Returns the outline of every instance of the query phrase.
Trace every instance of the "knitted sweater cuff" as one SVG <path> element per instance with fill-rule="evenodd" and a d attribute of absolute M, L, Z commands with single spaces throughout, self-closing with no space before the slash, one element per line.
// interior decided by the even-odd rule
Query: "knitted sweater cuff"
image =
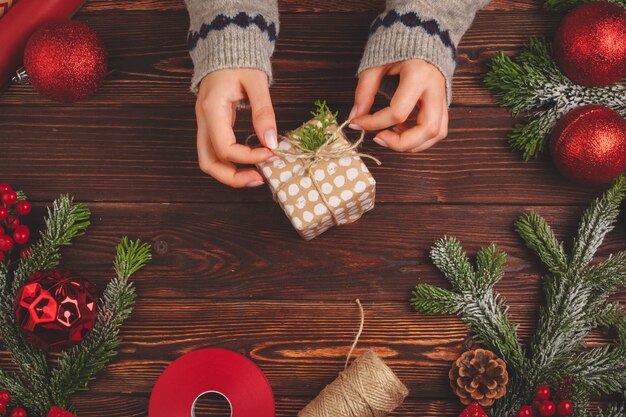
<path fill-rule="evenodd" d="M 271 84 L 272 78 L 271 57 L 274 47 L 274 42 L 269 39 L 267 35 L 263 35 L 252 29 L 229 28 L 213 33 L 198 42 L 196 47 L 189 51 L 194 65 L 194 72 L 191 84 L 191 91 L 197 94 L 200 82 L 207 74 L 221 69 L 242 68 L 258 69 L 264 71 L 268 76 Z"/>
<path fill-rule="evenodd" d="M 456 64 L 456 48 L 450 44 L 446 45 L 438 36 L 434 36 L 422 30 L 400 24 L 387 28 L 382 28 L 371 34 L 366 46 L 365 51 L 358 72 L 359 74 L 369 68 L 411 59 L 422 59 L 436 66 L 444 76 L 446 80 L 448 103 L 451 103 L 452 93 L 452 79 Z M 390 92 L 384 92 L 387 96 Z"/>
<path fill-rule="evenodd" d="M 272 82 L 271 57 L 273 53 L 279 28 L 277 0 L 185 0 L 190 15 L 190 27 L 188 35 L 188 47 L 195 68 L 190 89 L 197 94 L 200 82 L 207 74 L 221 69 L 240 68 L 258 69 L 264 71 Z"/>

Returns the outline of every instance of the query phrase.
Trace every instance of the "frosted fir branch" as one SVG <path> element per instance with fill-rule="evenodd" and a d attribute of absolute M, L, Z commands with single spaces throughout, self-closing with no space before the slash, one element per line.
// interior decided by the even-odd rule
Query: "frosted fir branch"
<path fill-rule="evenodd" d="M 622 85 L 615 85 L 607 87 L 586 87 L 575 83 L 566 77 L 556 65 L 552 57 L 551 45 L 547 42 L 537 39 L 530 39 L 526 47 L 517 58 L 510 58 L 500 51 L 492 60 L 490 69 L 485 78 L 485 84 L 494 92 L 502 107 L 506 108 L 515 116 L 524 116 L 525 122 L 515 126 L 509 137 L 511 147 L 522 154 L 525 161 L 541 156 L 547 148 L 550 133 L 556 123 L 564 114 L 577 107 L 589 104 L 599 104 L 608 106 L 626 117 L 626 87 Z"/>
<path fill-rule="evenodd" d="M 562 243 L 556 237 L 552 229 L 540 215 L 533 211 L 523 214 L 515 224 L 515 229 L 522 238 L 527 246 L 529 248 L 535 252 L 552 273 L 562 273 L 567 270 L 569 261 Z"/>
<path fill-rule="evenodd" d="M 604 410 L 599 410 L 595 413 L 591 413 L 592 417 L 622 417 L 626 416 L 626 404 L 619 404 L 615 403 L 610 405 Z"/>
<path fill-rule="evenodd" d="M 601 346 L 584 352 L 564 365 L 563 368 L 572 377 L 584 388 L 586 392 L 593 396 L 613 394 L 621 392 L 622 388 L 626 383 L 626 355 L 623 349 L 606 346 Z"/>
<path fill-rule="evenodd" d="M 486 290 L 490 289 L 499 281 L 503 278 L 507 256 L 505 252 L 498 250 L 496 245 L 493 243 L 487 247 L 479 249 L 476 256 L 477 273 L 476 274 L 482 290 Z"/>
<path fill-rule="evenodd" d="M 547 0 L 544 5 L 545 9 L 551 11 L 555 11 L 560 12 L 569 10 L 577 6 L 582 4 L 594 0 Z M 626 0 L 605 0 L 614 3 L 623 7 L 626 7 Z"/>
<path fill-rule="evenodd" d="M 475 274 L 468 258 L 462 250 L 460 243 L 456 238 L 450 238 L 446 237 L 436 242 L 431 250 L 430 255 L 434 265 L 443 273 L 446 278 L 452 285 L 453 289 L 459 292 L 464 292 L 470 290 L 474 287 L 475 278 Z"/>
<path fill-rule="evenodd" d="M 626 250 L 616 254 L 612 254 L 605 260 L 597 264 L 588 267 L 584 273 L 585 279 L 594 288 L 593 298 L 599 301 L 615 291 L 620 287 L 626 286 Z"/>
<path fill-rule="evenodd" d="M 448 314 L 454 314 L 463 308 L 463 298 L 457 293 L 427 284 L 418 284 L 415 288 L 412 294 L 411 302 L 416 312 L 427 315 Z"/>
<path fill-rule="evenodd" d="M 38 393 L 31 391 L 25 383 L 19 379 L 17 375 L 0 370 L 0 388 L 10 391 L 12 399 L 11 403 L 23 405 L 31 409 L 37 409 L 40 402 L 46 402 L 47 398 L 42 398 Z"/>
<path fill-rule="evenodd" d="M 71 239 L 83 235 L 89 224 L 90 212 L 86 205 L 79 203 L 75 204 L 70 196 L 64 195 L 54 201 L 52 209 L 48 208 L 48 216 L 45 220 L 46 228 L 42 232 L 39 239 L 31 246 L 31 256 L 22 259 L 14 274 L 12 285 L 12 295 L 16 295 L 23 282 L 34 272 L 55 267 L 59 264 L 61 257 L 59 251 L 62 246 L 70 245 Z"/>
<path fill-rule="evenodd" d="M 66 408 L 69 404 L 69 398 L 74 392 L 87 389 L 87 385 L 104 366 L 117 354 L 116 349 L 120 343 L 119 332 L 122 324 L 131 315 L 136 296 L 134 286 L 129 280 L 130 276 L 148 263 L 151 259 L 150 246 L 139 241 L 133 241 L 123 238 L 117 247 L 114 265 L 116 276 L 107 286 L 100 300 L 100 306 L 92 332 L 86 337 L 83 343 L 63 352 L 58 361 L 57 368 L 53 371 L 50 383 L 53 392 L 55 405 Z"/>
<path fill-rule="evenodd" d="M 584 213 L 582 217 L 574 244 L 571 262 L 573 268 L 582 268 L 588 265 L 592 259 L 607 233 L 611 231 L 618 216 L 621 203 L 626 194 L 626 179 L 621 175 L 614 183 L 602 196 L 595 200 L 591 205 Z"/>

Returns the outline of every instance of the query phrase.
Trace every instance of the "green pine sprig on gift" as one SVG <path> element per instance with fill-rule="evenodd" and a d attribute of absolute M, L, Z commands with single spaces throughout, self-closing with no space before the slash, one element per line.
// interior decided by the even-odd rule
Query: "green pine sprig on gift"
<path fill-rule="evenodd" d="M 500 52 L 491 60 L 490 69 L 485 78 L 486 85 L 495 92 L 501 106 L 506 108 L 516 117 L 521 116 L 525 117 L 525 122 L 516 125 L 509 137 L 509 143 L 513 149 L 520 152 L 526 161 L 540 157 L 548 147 L 549 136 L 554 125 L 564 114 L 577 107 L 589 104 L 600 104 L 610 107 L 626 117 L 626 87 L 622 85 L 615 85 L 607 87 L 587 87 L 574 83 L 561 72 L 552 57 L 551 45 L 543 40 L 531 39 L 525 48 L 517 58 L 511 58 Z"/>
<path fill-rule="evenodd" d="M 77 391 L 86 389 L 87 385 L 115 354 L 120 342 L 119 333 L 122 323 L 130 316 L 135 299 L 134 285 L 129 281 L 129 277 L 151 260 L 150 245 L 124 238 L 117 247 L 114 265 L 116 277 L 109 282 L 98 302 L 98 311 L 93 329 L 81 344 L 50 357 L 42 350 L 27 342 L 22 335 L 15 321 L 13 303 L 21 287 L 29 276 L 35 272 L 57 267 L 61 260 L 60 248 L 70 244 L 72 239 L 85 233 L 89 223 L 90 212 L 86 205 L 74 202 L 70 196 L 62 196 L 53 203 L 45 222 L 45 227 L 40 237 L 31 247 L 31 255 L 20 260 L 16 268 L 9 268 L 8 259 L 0 264 L 0 346 L 9 353 L 17 369 L 11 372 L 0 370 L 0 389 L 10 390 L 12 397 L 12 403 L 28 409 L 31 415 L 38 417 L 46 416 L 52 405 L 71 410 L 70 396 Z"/>
<path fill-rule="evenodd" d="M 443 289 L 427 284 L 416 285 L 411 302 L 416 311 L 423 314 L 459 314 L 479 344 L 495 352 L 506 362 L 510 377 L 507 395 L 496 403 L 490 413 L 491 417 L 508 417 L 516 415 L 522 405 L 532 404 L 533 391 L 539 384 L 559 385 L 566 377 L 575 381 L 571 400 L 575 407 L 573 417 L 584 417 L 590 399 L 595 396 L 622 393 L 626 387 L 626 311 L 618 304 L 608 301 L 608 297 L 626 285 L 626 252 L 619 252 L 598 263 L 592 263 L 594 255 L 606 236 L 612 229 L 619 213 L 619 207 L 626 194 L 626 179 L 620 176 L 610 189 L 584 212 L 570 252 L 566 251 L 564 243 L 558 240 L 548 223 L 536 212 L 525 213 L 515 224 L 516 230 L 529 248 L 535 252 L 548 271 L 543 278 L 545 304 L 540 309 L 537 328 L 527 347 L 522 347 L 516 332 L 516 325 L 509 320 L 506 303 L 492 287 L 504 276 L 505 254 L 497 250 L 494 244 L 477 251 L 476 266 L 472 265 L 456 239 L 445 238 L 436 242 L 431 252 L 431 258 L 450 283 L 451 289 Z M 598 327 L 615 328 L 619 337 L 614 343 L 606 346 L 587 348 L 584 340 L 591 330 Z M 621 405 L 614 405 L 602 412 L 600 416 L 613 417 L 624 411 Z"/>
<path fill-rule="evenodd" d="M 328 129 L 337 122 L 338 112 L 333 113 L 327 105 L 326 101 L 317 100 L 315 103 L 316 109 L 311 112 L 313 119 L 303 124 L 291 134 L 291 138 L 299 143 L 302 148 L 312 151 L 317 149 L 328 140 Z"/>
<path fill-rule="evenodd" d="M 546 10 L 555 11 L 559 12 L 568 10 L 587 2 L 593 1 L 595 0 L 546 0 L 544 6 Z M 626 7 L 626 0 L 604 0 L 609 2 L 614 3 L 623 7 Z"/>

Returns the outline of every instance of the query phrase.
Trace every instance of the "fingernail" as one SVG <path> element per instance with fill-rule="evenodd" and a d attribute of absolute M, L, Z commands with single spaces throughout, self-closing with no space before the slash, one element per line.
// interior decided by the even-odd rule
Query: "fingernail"
<path fill-rule="evenodd" d="M 262 181 L 253 181 L 249 183 L 248 182 L 247 187 L 253 188 L 251 187 L 257 187 L 262 185 L 265 183 Z"/>
<path fill-rule="evenodd" d="M 357 107 L 358 106 L 354 105 L 350 112 L 348 119 L 351 120 L 357 113 Z"/>
<path fill-rule="evenodd" d="M 275 129 L 271 128 L 267 130 L 266 130 L 264 134 L 264 138 L 266 145 L 269 149 L 275 149 L 277 146 L 277 133 Z"/>
<path fill-rule="evenodd" d="M 360 126 L 356 124 L 352 123 L 350 123 L 349 126 L 351 129 L 360 131 L 364 129 Z"/>
<path fill-rule="evenodd" d="M 373 140 L 374 142 L 383 147 L 389 148 L 385 141 L 377 137 L 374 137 Z"/>

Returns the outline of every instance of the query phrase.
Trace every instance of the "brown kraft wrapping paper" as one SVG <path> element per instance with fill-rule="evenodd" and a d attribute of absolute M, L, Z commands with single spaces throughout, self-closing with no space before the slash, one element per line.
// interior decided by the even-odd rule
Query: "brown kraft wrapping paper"
<path fill-rule="evenodd" d="M 288 155 L 278 156 L 272 160 L 258 164 L 257 166 L 268 183 L 274 197 L 284 211 L 298 233 L 306 240 L 311 240 L 335 225 L 343 225 L 356 221 L 366 212 L 374 208 L 375 202 L 375 181 L 367 167 L 357 153 L 353 151 L 353 155 L 334 158 L 319 159 L 312 164 L 310 159 L 299 159 Z M 281 140 L 277 148 L 284 153 L 297 152 L 297 148 L 287 140 Z M 334 149 L 345 147 L 349 144 L 343 132 L 338 132 L 339 137 L 330 146 Z M 329 129 L 329 133 L 336 134 L 339 127 L 335 124 Z"/>

